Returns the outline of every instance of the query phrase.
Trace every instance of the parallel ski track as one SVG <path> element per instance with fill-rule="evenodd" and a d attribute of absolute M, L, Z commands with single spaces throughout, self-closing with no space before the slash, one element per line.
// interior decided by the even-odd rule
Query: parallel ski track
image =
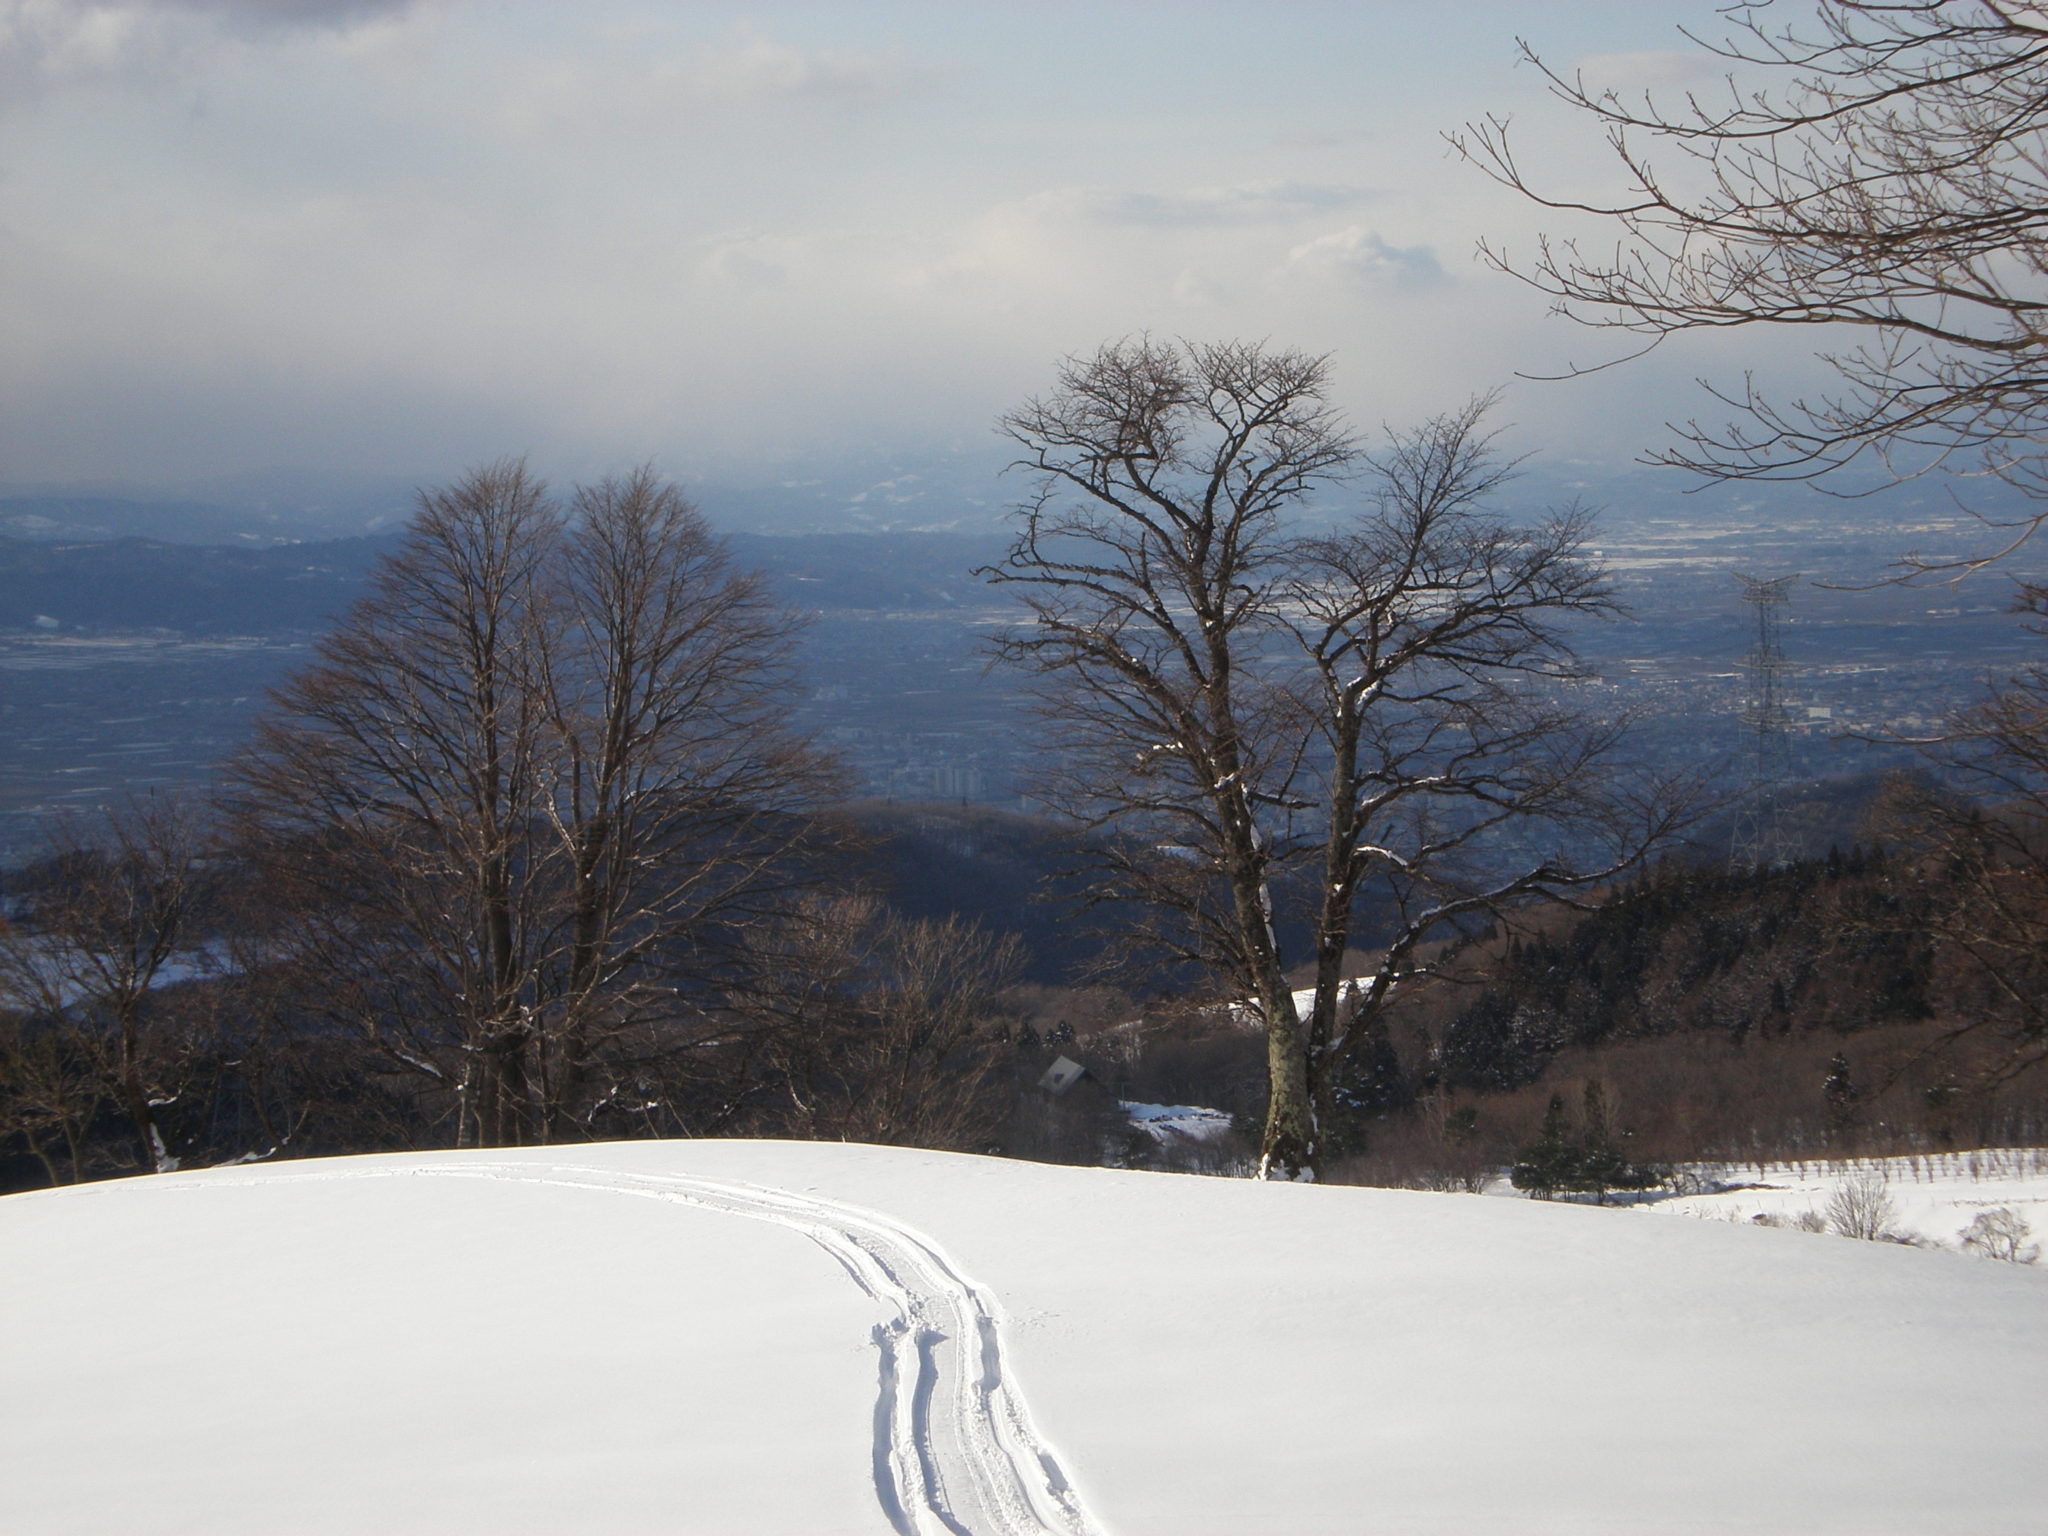
<path fill-rule="evenodd" d="M 898 1536 L 1099 1536 L 1099 1529 L 1033 1423 L 1028 1408 L 1006 1368 L 1000 1322 L 989 1293 L 967 1278 L 931 1239 L 885 1214 L 791 1190 L 677 1174 L 636 1173 L 552 1162 L 464 1162 L 438 1166 L 295 1173 L 294 1179 L 445 1178 L 520 1183 L 657 1200 L 770 1222 L 796 1231 L 825 1250 L 887 1315 L 873 1330 L 880 1379 L 874 1419 L 873 1482 L 881 1509 Z M 184 1186 L 271 1184 L 284 1181 L 210 1177 Z"/>

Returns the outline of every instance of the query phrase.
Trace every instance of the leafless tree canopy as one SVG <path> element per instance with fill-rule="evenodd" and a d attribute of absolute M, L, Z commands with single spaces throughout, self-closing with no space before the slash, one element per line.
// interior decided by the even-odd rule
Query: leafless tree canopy
<path fill-rule="evenodd" d="M 754 1124 L 772 1135 L 985 1151 L 1010 1105 L 1011 1080 L 995 1070 L 1002 1054 L 998 1028 L 1010 1016 L 1004 996 L 1020 976 L 1024 949 L 1014 935 L 996 936 L 953 918 L 942 922 L 907 920 L 868 897 L 839 895 L 808 900 L 782 925 L 779 955 L 740 1004 L 760 1025 L 771 1095 Z"/>
<path fill-rule="evenodd" d="M 1003 420 L 1038 484 L 1006 561 L 989 575 L 1022 588 L 1034 621 L 1001 643 L 1004 658 L 1039 676 L 1066 765 L 1051 794 L 1087 825 L 1119 834 L 1102 843 L 1096 888 L 1180 919 L 1157 935 L 1189 957 L 1221 966 L 1256 999 L 1269 1029 L 1278 1172 L 1312 1165 L 1306 1056 L 1272 924 L 1276 851 L 1265 818 L 1294 774 L 1285 695 L 1253 663 L 1279 632 L 1280 591 L 1288 573 L 1285 509 L 1355 462 L 1356 444 L 1325 401 L 1326 360 L 1242 343 L 1200 346 L 1139 339 L 1112 344 L 1063 366 L 1056 389 Z"/>
<path fill-rule="evenodd" d="M 1267 1030 L 1270 1091 L 1263 1164 L 1270 1176 L 1313 1172 L 1319 1153 L 1316 1103 L 1395 985 L 1418 970 L 1422 945 L 1462 915 L 1598 879 L 1633 860 L 1676 812 L 1650 795 L 1618 819 L 1604 765 L 1617 728 L 1561 705 L 1555 685 L 1573 670 L 1563 624 L 1612 610 L 1608 584 L 1583 551 L 1584 516 L 1569 511 L 1534 529 L 1509 527 L 1482 505 L 1506 473 L 1481 428 L 1485 401 L 1365 453 L 1325 401 L 1326 360 L 1251 344 L 1204 345 L 1120 341 L 1064 366 L 1056 389 L 1003 421 L 1036 485 L 1005 563 L 986 574 L 1021 588 L 1032 620 L 1000 642 L 1001 657 L 1035 675 L 1060 761 L 1047 794 L 1096 832 L 1090 888 L 1155 915 L 1145 934 L 1166 957 L 1208 964 L 1257 1004 Z M 1314 1001 L 1305 1019 L 1293 1000 L 1275 904 L 1283 875 L 1313 870 Z M 1398 933 L 1374 978 L 1339 996 L 1360 893 L 1369 886 L 1392 900 Z M 1373 491 L 1371 510 L 1334 534 L 1307 536 L 1287 519 L 1314 489 L 1362 470 Z M 1512 828 L 1524 847 L 1504 864 L 1501 835 Z M 1608 847 L 1587 862 L 1588 837 Z"/>
<path fill-rule="evenodd" d="M 1298 852 L 1318 869 L 1313 948 L 1315 987 L 1307 1038 L 1312 1080 L 1323 1094 L 1398 985 L 1424 970 L 1424 947 L 1460 920 L 1613 879 L 1685 822 L 1695 798 L 1683 783 L 1656 783 L 1630 769 L 1623 754 L 1627 720 L 1576 698 L 1571 625 L 1619 612 L 1610 581 L 1585 547 L 1591 517 L 1575 506 L 1522 526 L 1493 513 L 1488 503 L 1512 472 L 1483 426 L 1490 401 L 1482 399 L 1391 438 L 1364 462 L 1368 511 L 1334 535 L 1304 539 L 1293 548 L 1285 614 L 1301 667 L 1295 687 L 1302 768 L 1286 792 L 1289 809 L 1307 814 Z M 1361 899 L 1369 892 L 1383 905 L 1392 933 L 1371 974 L 1350 988 L 1343 972 Z"/>
<path fill-rule="evenodd" d="M 1947 783 L 1904 782 L 1894 788 L 1891 829 L 1924 860 L 1927 878 L 1945 894 L 1926 919 L 1927 934 L 1944 963 L 1960 968 L 1974 1002 L 1963 1022 L 1936 1044 L 1936 1050 L 1968 1042 L 1973 1048 L 1985 1086 L 2016 1077 L 2048 1058 L 2048 673 L 2036 665 L 1992 688 L 1983 700 L 1956 712 L 1931 752 L 1944 769 Z M 2021 605 L 2048 622 L 2048 590 L 2024 588 Z"/>
<path fill-rule="evenodd" d="M 629 1128 L 649 1114 L 686 1129 L 675 1080 L 694 1061 L 717 1062 L 729 1024 L 714 1005 L 722 979 L 743 965 L 749 923 L 785 909 L 806 885 L 814 806 L 831 775 L 784 724 L 792 621 L 728 555 L 676 490 L 645 472 L 578 491 L 566 515 L 519 463 L 502 463 L 425 497 L 403 547 L 376 575 L 370 596 L 321 645 L 318 662 L 280 690 L 236 776 L 239 805 L 288 920 L 275 941 L 312 980 L 307 994 L 333 1023 L 361 1032 L 441 1103 L 458 1143 L 503 1144 Z"/>
<path fill-rule="evenodd" d="M 210 893 L 206 872 L 209 832 L 192 805 L 176 797 L 152 796 L 91 819 L 70 818 L 55 822 L 47 835 L 37 888 L 27 892 L 13 922 L 0 920 L 0 1123 L 21 1136 L 57 1184 L 51 1137 L 63 1143 L 70 1182 L 87 1175 L 86 1135 L 103 1105 L 113 1107 L 127 1123 L 136 1165 L 154 1173 L 174 1167 L 159 1113 L 179 1096 L 193 1021 L 179 1016 L 185 999 L 158 990 L 200 960 Z"/>
<path fill-rule="evenodd" d="M 1762 324 L 1818 327 L 1845 339 L 1820 353 L 1838 382 L 1828 393 L 1784 400 L 1749 379 L 1714 393 L 1734 411 L 1731 424 L 1689 422 L 1654 460 L 1722 478 L 1823 479 L 1869 458 L 1885 483 L 1938 469 L 1999 477 L 2037 499 L 2048 492 L 2048 326 L 2048 10 L 2013 0 L 1820 0 L 1816 12 L 1785 22 L 1769 0 L 1729 5 L 1733 36 L 1708 44 L 1748 83 L 1758 75 L 1784 82 L 1775 90 L 1736 82 L 1672 105 L 1623 97 L 1552 70 L 1522 45 L 1562 100 L 1603 127 L 1629 189 L 1619 200 L 1591 202 L 1544 189 L 1518 156 L 1506 119 L 1489 119 L 1450 137 L 1462 154 L 1545 208 L 1604 216 L 1620 230 L 1612 250 L 1546 238 L 1531 259 L 1488 246 L 1486 258 L 1551 296 L 1557 313 L 1659 342 L 1679 332 Z M 2005 521 L 2010 547 L 2048 514 Z"/>

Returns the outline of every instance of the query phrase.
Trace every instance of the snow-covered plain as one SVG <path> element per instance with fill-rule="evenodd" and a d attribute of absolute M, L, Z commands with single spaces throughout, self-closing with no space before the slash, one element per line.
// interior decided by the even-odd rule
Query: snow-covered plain
<path fill-rule="evenodd" d="M 1959 1238 L 1978 1212 L 2000 1209 L 2012 1211 L 2048 1246 L 2048 1149 L 1989 1149 L 1981 1151 L 1920 1156 L 1700 1168 L 1700 1181 L 1710 1192 L 1655 1197 L 1643 1203 L 1642 1209 L 1722 1221 L 1795 1223 L 1802 1217 L 1826 1219 L 1832 1199 L 1846 1185 L 1877 1185 L 1891 1213 L 1886 1224 L 1897 1235 L 1928 1246 L 1960 1247 Z"/>
<path fill-rule="evenodd" d="M 1309 1536 L 1313 1533 L 2037 1532 L 2048 1528 L 2048 1273 L 1956 1254 L 1559 1204 L 1065 1168 L 852 1145 L 704 1141 L 348 1159 L 170 1175 L 0 1200 L 0 1529 L 10 1533 L 859 1532 L 974 1530 Z"/>

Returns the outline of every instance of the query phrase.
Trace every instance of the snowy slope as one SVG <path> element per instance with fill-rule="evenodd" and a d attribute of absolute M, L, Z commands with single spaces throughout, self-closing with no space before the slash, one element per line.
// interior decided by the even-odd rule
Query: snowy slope
<path fill-rule="evenodd" d="M 2036 1149 L 1992 1149 L 1975 1152 L 1738 1167 L 1724 1165 L 1698 1170 L 1713 1193 L 1660 1197 L 1642 1204 L 1643 1210 L 1734 1222 L 1796 1223 L 1801 1217 L 1826 1218 L 1832 1198 L 1847 1184 L 1875 1184 L 1890 1212 L 1887 1227 L 1924 1245 L 1959 1247 L 1959 1238 L 1977 1212 L 1998 1209 L 2014 1212 L 2038 1236 L 2048 1240 L 2048 1152 Z"/>
<path fill-rule="evenodd" d="M 1624 1212 L 1397 1191 L 1272 1186 L 820 1144 L 696 1142 L 357 1159 L 164 1176 L 0 1202 L 0 1531 L 47 1532 L 826 1532 L 947 1529 L 932 1501 L 965 1529 L 1171 1533 L 2034 1532 L 2048 1527 L 2048 1274 L 1963 1257 L 1719 1222 L 1656 1221 Z"/>

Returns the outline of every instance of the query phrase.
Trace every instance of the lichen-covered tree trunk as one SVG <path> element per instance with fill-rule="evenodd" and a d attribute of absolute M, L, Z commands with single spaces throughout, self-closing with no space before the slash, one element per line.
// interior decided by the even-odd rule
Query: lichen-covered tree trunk
<path fill-rule="evenodd" d="M 1261 998 L 1266 1030 L 1269 1085 L 1268 1108 L 1260 1161 L 1260 1176 L 1267 1179 L 1312 1180 L 1318 1175 L 1318 1144 L 1307 1035 L 1285 983 L 1276 995 Z"/>

